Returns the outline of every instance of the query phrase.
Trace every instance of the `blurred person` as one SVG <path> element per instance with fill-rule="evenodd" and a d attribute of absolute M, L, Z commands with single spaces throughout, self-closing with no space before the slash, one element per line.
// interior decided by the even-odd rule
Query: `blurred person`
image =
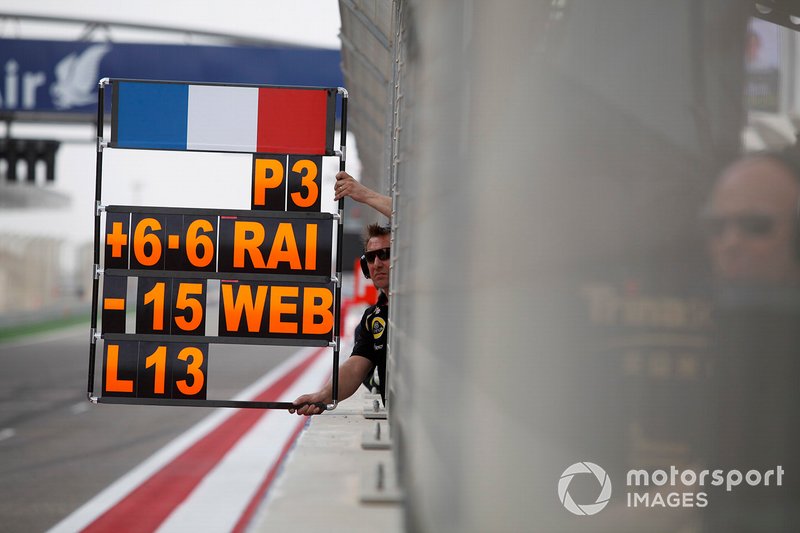
<path fill-rule="evenodd" d="M 787 473 L 800 471 L 800 457 L 796 452 L 800 428 L 795 422 L 800 414 L 800 389 L 795 385 L 800 369 L 800 237 L 798 233 L 798 204 L 800 200 L 800 152 L 796 146 L 779 152 L 763 152 L 742 156 L 723 170 L 713 187 L 704 218 L 708 235 L 708 250 L 714 277 L 714 342 L 712 397 L 715 405 L 709 410 L 710 462 L 721 467 L 743 470 L 775 468 L 779 464 Z M 782 486 L 744 486 L 731 493 L 716 489 L 709 490 L 709 498 L 716 501 L 704 515 L 708 531 L 744 532 L 763 530 L 786 532 L 800 530 L 800 509 L 794 504 L 800 496 L 800 480 L 793 475 L 784 478 Z"/>
<path fill-rule="evenodd" d="M 368 226 L 362 265 L 366 264 L 370 278 L 379 293 L 378 302 L 365 311 L 356 329 L 353 350 L 350 356 L 339 368 L 338 381 L 338 401 L 344 400 L 354 394 L 360 385 L 371 376 L 377 367 L 379 378 L 378 387 L 381 397 L 385 399 L 386 365 L 386 346 L 388 319 L 389 261 L 390 255 L 390 231 L 388 227 L 373 224 Z M 333 400 L 331 380 L 318 391 L 298 397 L 293 403 L 297 407 L 289 411 L 301 415 L 309 415 L 320 414 L 324 409 L 318 404 L 330 404 Z"/>
<path fill-rule="evenodd" d="M 775 286 L 800 286 L 800 251 L 797 222 L 800 193 L 800 158 L 788 152 L 776 153 L 763 153 L 745 156 L 735 161 L 723 171 L 715 184 L 704 217 L 709 239 L 708 247 L 715 279 L 723 284 Z"/>
<path fill-rule="evenodd" d="M 757 70 L 763 61 L 761 58 L 763 49 L 762 40 L 758 33 L 752 28 L 748 28 L 747 35 L 747 39 L 745 45 L 745 64 L 748 70 Z"/>
<path fill-rule="evenodd" d="M 370 206 L 388 218 L 391 218 L 392 206 L 392 199 L 388 196 L 382 195 L 372 190 L 359 182 L 345 171 L 340 171 L 335 175 L 336 181 L 334 188 L 334 200 L 337 201 L 345 197 L 350 197 L 354 200 Z"/>

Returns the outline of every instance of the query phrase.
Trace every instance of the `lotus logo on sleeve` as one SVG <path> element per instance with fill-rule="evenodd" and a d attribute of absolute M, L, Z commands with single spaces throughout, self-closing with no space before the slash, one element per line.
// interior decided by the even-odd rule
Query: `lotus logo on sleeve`
<path fill-rule="evenodd" d="M 374 339 L 378 340 L 382 336 L 385 329 L 385 321 L 379 317 L 375 317 L 372 321 L 371 328 Z"/>

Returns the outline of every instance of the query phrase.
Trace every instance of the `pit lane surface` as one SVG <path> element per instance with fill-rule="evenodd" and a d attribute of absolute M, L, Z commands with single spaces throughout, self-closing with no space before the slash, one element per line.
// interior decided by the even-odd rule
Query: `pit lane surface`
<path fill-rule="evenodd" d="M 237 410 L 215 410 L 205 408 L 95 405 L 86 400 L 89 325 L 47 336 L 0 344 L 0 517 L 3 532 L 44 531 L 60 522 L 79 508 L 83 509 L 82 521 L 90 524 L 93 516 L 109 509 L 86 509 L 85 503 L 96 501 L 96 496 L 200 422 L 225 411 L 215 423 L 221 424 Z M 209 359 L 209 396 L 229 399 L 281 364 L 289 371 L 294 364 L 290 359 L 299 361 L 296 347 L 231 346 L 213 346 Z M 270 426 L 250 443 L 251 453 L 265 442 L 283 450 L 289 437 L 270 439 L 275 430 Z M 227 441 L 231 448 L 244 440 L 245 432 L 264 423 L 251 417 L 252 424 Z M 110 506 L 125 501 L 138 486 L 134 484 L 119 490 Z M 301 389 L 324 379 L 324 365 L 317 364 L 316 373 L 305 383 L 296 383 Z M 184 439 L 184 447 L 214 430 L 213 423 L 204 431 Z M 294 425 L 283 433 L 293 436 L 301 419 L 293 416 Z M 167 521 L 182 517 L 171 509 L 161 518 Z M 264 478 L 259 480 L 261 493 L 241 496 L 251 498 L 263 495 Z M 209 478 L 222 475 L 219 470 L 206 472 Z M 157 469 L 140 474 L 149 477 L 161 471 Z M 202 494 L 197 485 L 185 489 Z M 284 395 L 294 394 L 290 387 L 282 389 Z M 155 467 L 166 468 L 172 459 L 166 458 L 166 462 Z M 273 400 L 287 401 L 293 398 L 284 396 Z M 249 500 L 237 506 L 253 506 Z M 229 427 L 217 432 L 229 434 Z M 219 448 L 219 442 L 211 442 L 212 447 Z M 218 454 L 216 461 L 223 462 L 224 458 Z M 201 477 L 198 484 L 209 481 Z"/>

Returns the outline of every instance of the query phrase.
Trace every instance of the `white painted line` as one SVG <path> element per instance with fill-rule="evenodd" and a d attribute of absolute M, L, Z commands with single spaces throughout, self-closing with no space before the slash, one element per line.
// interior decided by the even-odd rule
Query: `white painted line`
<path fill-rule="evenodd" d="M 182 504 L 178 506 L 159 528 L 157 533 L 179 533 L 187 531 L 232 531 L 267 474 L 281 457 L 282 450 L 300 425 L 305 423 L 304 418 L 284 411 L 269 410 L 261 417 L 254 427 L 249 430 L 202 481 Z M 308 392 L 318 390 L 330 374 L 330 358 L 319 357 L 281 396 L 292 399 Z"/>
<path fill-rule="evenodd" d="M 80 335 L 84 335 L 86 340 L 87 350 L 90 343 L 90 330 L 88 323 L 85 325 L 80 324 L 78 325 L 66 326 L 57 330 L 44 332 L 6 341 L 0 341 L 0 349 L 10 349 L 50 342 L 63 339 L 76 337 Z"/>
<path fill-rule="evenodd" d="M 208 434 L 236 412 L 236 409 L 219 409 L 214 412 L 155 453 L 138 466 L 124 475 L 48 531 L 54 533 L 59 532 L 70 533 L 82 530 L 122 500 L 136 488 L 198 441 Z M 313 352 L 316 348 L 306 348 L 297 352 L 262 377 L 235 397 L 236 400 L 249 400 L 278 380 Z"/>
<path fill-rule="evenodd" d="M 70 408 L 71 414 L 76 415 L 82 414 L 89 411 L 91 403 L 87 400 L 73 404 Z"/>
<path fill-rule="evenodd" d="M 16 435 L 16 431 L 12 428 L 5 428 L 1 430 L 0 431 L 0 441 L 6 440 L 15 436 Z"/>

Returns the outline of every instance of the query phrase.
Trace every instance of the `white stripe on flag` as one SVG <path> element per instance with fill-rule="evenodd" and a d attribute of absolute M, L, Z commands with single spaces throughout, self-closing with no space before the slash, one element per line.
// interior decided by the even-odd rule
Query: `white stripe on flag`
<path fill-rule="evenodd" d="M 190 85 L 188 92 L 187 150 L 217 150 L 247 152 L 256 152 L 258 117 L 258 87 L 234 87 L 195 85 Z"/>

